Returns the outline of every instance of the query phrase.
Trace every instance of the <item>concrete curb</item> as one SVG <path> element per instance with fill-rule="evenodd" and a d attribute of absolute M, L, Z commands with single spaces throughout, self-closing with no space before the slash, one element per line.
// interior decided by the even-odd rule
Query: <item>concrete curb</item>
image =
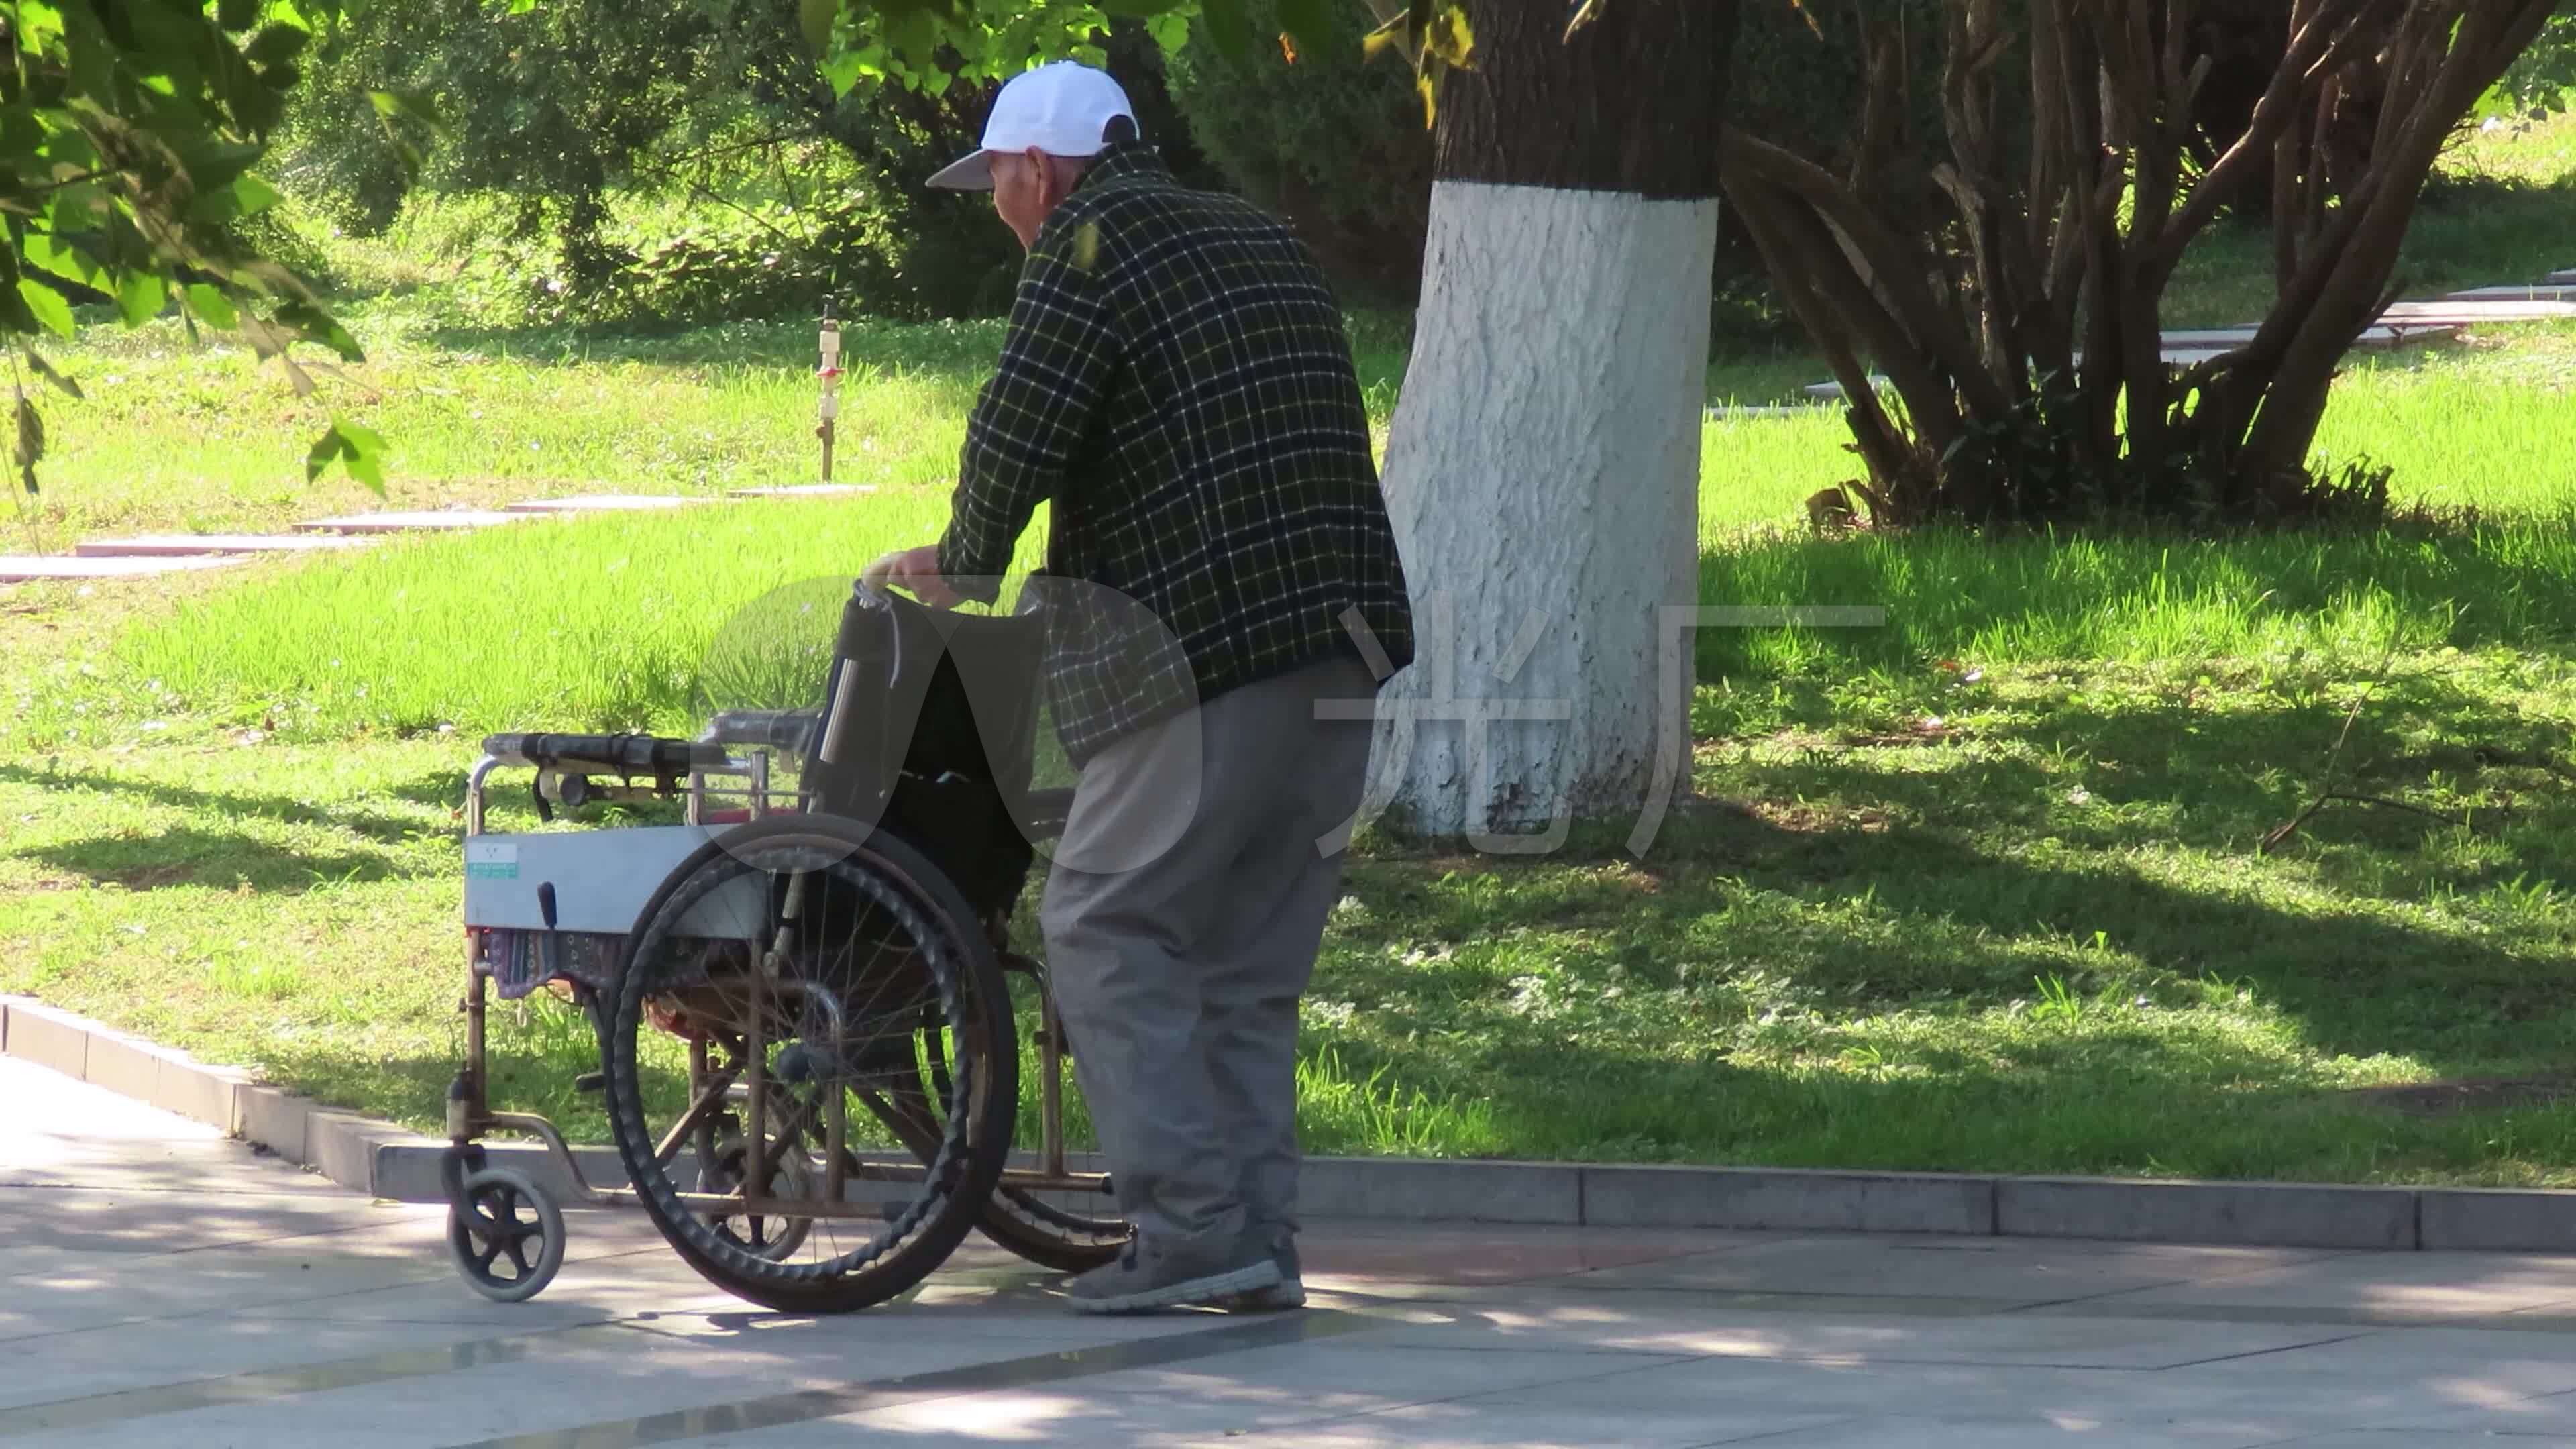
<path fill-rule="evenodd" d="M 1300 1211 L 1311 1217 L 1445 1222 L 1947 1234 L 2385 1250 L 2576 1252 L 2576 1191 L 2425 1188 L 1656 1165 L 1317 1157 L 1308 1159 L 1300 1183 Z M 438 1162 L 446 1144 L 390 1124 L 330 1109 L 26 998 L 0 996 L 0 1051 L 224 1130 L 374 1198 L 439 1202 Z M 487 1145 L 490 1160 L 519 1168 L 559 1194 L 570 1195 L 571 1179 L 541 1146 L 510 1142 Z M 625 1176 L 612 1148 L 576 1148 L 582 1171 L 594 1186 L 622 1185 Z"/>

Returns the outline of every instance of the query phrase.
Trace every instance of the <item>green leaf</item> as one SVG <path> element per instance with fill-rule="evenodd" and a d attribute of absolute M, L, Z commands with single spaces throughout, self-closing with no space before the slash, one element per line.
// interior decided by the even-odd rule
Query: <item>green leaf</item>
<path fill-rule="evenodd" d="M 840 0 L 799 0 L 798 11 L 800 28 L 809 47 L 817 55 L 830 55 L 834 25 L 840 10 Z"/>
<path fill-rule="evenodd" d="M 224 142 L 220 139 L 201 139 L 201 142 L 184 142 L 173 148 L 199 191 L 221 191 L 259 159 L 262 148 L 248 142 Z"/>
<path fill-rule="evenodd" d="M 350 476 L 368 487 L 380 497 L 385 496 L 383 461 L 386 450 L 383 438 L 371 430 L 335 416 L 331 426 L 312 446 L 307 457 L 307 482 L 315 481 L 335 461 L 340 462 Z"/>
<path fill-rule="evenodd" d="M 1203 0 L 1200 15 L 1208 40 L 1224 58 L 1236 65 L 1248 64 L 1256 48 L 1255 36 L 1242 0 Z"/>
<path fill-rule="evenodd" d="M 379 117 L 386 121 L 407 120 L 433 132 L 443 131 L 445 125 L 433 94 L 425 89 L 388 88 L 368 91 L 369 100 Z"/>
<path fill-rule="evenodd" d="M 200 283 L 187 286 L 183 294 L 190 312 L 211 326 L 228 332 L 237 326 L 238 313 L 232 301 L 212 285 Z"/>
<path fill-rule="evenodd" d="M 330 465 L 344 455 L 348 447 L 340 435 L 335 421 L 334 426 L 318 438 L 309 450 L 306 463 L 308 483 L 315 482 Z"/>
<path fill-rule="evenodd" d="M 36 373 L 75 399 L 83 399 L 85 395 L 76 380 L 62 373 L 39 354 L 30 349 L 25 354 L 28 365 Z"/>
<path fill-rule="evenodd" d="M 1434 17 L 1426 39 L 1425 50 L 1449 65 L 1462 69 L 1471 68 L 1474 37 L 1465 6 L 1453 1 L 1440 8 Z"/>
<path fill-rule="evenodd" d="M 869 61 L 859 52 L 840 52 L 826 57 L 821 63 L 822 74 L 831 85 L 836 96 L 847 96 L 867 71 Z"/>
<path fill-rule="evenodd" d="M 48 329 L 65 338 L 73 336 L 75 325 L 69 305 L 61 293 L 34 278 L 22 278 L 17 283 L 18 291 L 37 320 Z"/>
<path fill-rule="evenodd" d="M 366 485 L 380 497 L 385 495 L 383 460 L 387 450 L 383 438 L 371 429 L 334 417 L 334 428 L 343 438 L 347 448 L 346 466 L 350 474 Z"/>
<path fill-rule="evenodd" d="M 104 270 L 79 249 L 41 233 L 27 235 L 21 249 L 21 255 L 33 267 L 101 292 L 111 292 L 115 289 Z"/>
<path fill-rule="evenodd" d="M 159 315 L 167 303 L 167 291 L 163 280 L 157 273 L 135 272 L 126 275 L 117 282 L 116 299 L 122 316 L 129 326 L 139 326 Z"/>
<path fill-rule="evenodd" d="M 352 336 L 338 320 L 311 303 L 290 301 L 278 306 L 276 320 L 306 339 L 329 347 L 347 362 L 363 362 L 366 358 Z"/>
<path fill-rule="evenodd" d="M 1405 16 L 1399 15 L 1378 26 L 1362 38 L 1363 59 L 1373 60 L 1381 53 L 1393 48 L 1399 55 L 1411 55 L 1404 31 Z"/>
<path fill-rule="evenodd" d="M 218 24 L 227 32 L 238 33 L 248 30 L 257 20 L 261 8 L 260 0 L 219 0 L 217 11 Z"/>
<path fill-rule="evenodd" d="M 247 216 L 256 214 L 277 205 L 284 198 L 276 188 L 255 174 L 245 173 L 235 180 L 231 188 L 237 206 L 236 215 Z"/>
<path fill-rule="evenodd" d="M 23 389 L 18 389 L 15 408 L 16 436 L 14 455 L 23 472 L 43 458 L 46 440 L 43 423 L 33 404 L 26 398 Z M 35 492 L 31 474 L 28 474 L 28 491 Z"/>

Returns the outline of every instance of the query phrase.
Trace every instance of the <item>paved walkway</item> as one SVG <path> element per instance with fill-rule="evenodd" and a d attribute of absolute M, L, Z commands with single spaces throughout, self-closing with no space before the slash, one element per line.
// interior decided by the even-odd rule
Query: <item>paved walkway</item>
<path fill-rule="evenodd" d="M 368 1203 L 198 1127 L 16 1060 L 0 1059 L 0 1439 L 47 1446 L 739 1446 L 744 1449 L 823 1444 L 1380 1446 L 1503 1445 L 2026 1446 L 2576 1446 L 2576 1259 L 2360 1254 L 1994 1240 L 1320 1224 L 1306 1239 L 1317 1306 L 1301 1315 L 1090 1320 L 1064 1314 L 1037 1271 L 973 1246 L 909 1302 L 824 1321 L 780 1317 L 710 1292 L 628 1213 L 573 1214 L 571 1263 L 541 1299 L 513 1309 L 471 1297 L 443 1263 L 438 1210 Z"/>

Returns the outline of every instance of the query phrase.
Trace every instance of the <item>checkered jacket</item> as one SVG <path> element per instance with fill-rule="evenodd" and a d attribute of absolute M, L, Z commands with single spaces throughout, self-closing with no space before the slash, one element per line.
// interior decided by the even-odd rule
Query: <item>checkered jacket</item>
<path fill-rule="evenodd" d="M 1284 226 L 1240 199 L 1182 188 L 1149 144 L 1121 141 L 1104 150 L 1044 224 L 1022 272 L 999 364 L 972 413 L 939 564 L 942 575 L 970 597 L 991 601 L 1037 503 L 1052 503 L 1046 565 L 1027 591 L 1051 616 L 1046 692 L 1058 736 L 1077 765 L 1124 733 L 1251 681 L 1355 648 L 1351 613 L 1396 669 L 1413 658 L 1407 588 L 1373 462 L 1363 403 L 1339 309 L 1316 262 Z"/>

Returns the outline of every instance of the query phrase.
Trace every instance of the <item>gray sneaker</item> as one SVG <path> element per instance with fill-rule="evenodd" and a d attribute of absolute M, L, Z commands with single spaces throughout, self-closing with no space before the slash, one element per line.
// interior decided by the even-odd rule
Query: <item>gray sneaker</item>
<path fill-rule="evenodd" d="M 1119 1260 L 1075 1277 L 1068 1290 L 1073 1310 L 1093 1314 L 1135 1313 L 1191 1305 L 1213 1305 L 1275 1288 L 1280 1281 L 1279 1263 L 1272 1257 L 1258 1255 L 1257 1251 L 1233 1251 L 1214 1261 L 1198 1254 L 1164 1252 L 1131 1238 Z"/>
<path fill-rule="evenodd" d="M 1279 1273 L 1278 1281 L 1266 1287 L 1234 1295 L 1218 1305 L 1231 1311 L 1276 1311 L 1301 1309 L 1306 1303 L 1297 1249 L 1293 1239 L 1282 1237 L 1272 1249 L 1272 1261 Z"/>

